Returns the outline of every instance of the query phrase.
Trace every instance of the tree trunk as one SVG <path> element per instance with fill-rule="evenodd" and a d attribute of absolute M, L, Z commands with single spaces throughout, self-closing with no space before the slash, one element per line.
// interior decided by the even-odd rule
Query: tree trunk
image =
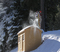
<path fill-rule="evenodd" d="M 45 30 L 45 23 L 44 12 L 44 0 L 41 0 L 41 5 L 42 17 L 41 28 L 41 29 Z"/>

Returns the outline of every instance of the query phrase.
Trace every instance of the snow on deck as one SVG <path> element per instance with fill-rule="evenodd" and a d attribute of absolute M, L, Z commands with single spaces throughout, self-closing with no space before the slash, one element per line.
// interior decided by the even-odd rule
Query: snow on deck
<path fill-rule="evenodd" d="M 51 31 L 43 32 L 42 35 L 42 40 L 44 40 L 43 44 L 42 44 L 36 49 L 32 51 L 29 52 L 60 52 L 60 30 L 56 30 L 58 31 Z M 10 51 L 12 52 L 16 52 L 18 48 L 15 48 L 17 49 Z"/>

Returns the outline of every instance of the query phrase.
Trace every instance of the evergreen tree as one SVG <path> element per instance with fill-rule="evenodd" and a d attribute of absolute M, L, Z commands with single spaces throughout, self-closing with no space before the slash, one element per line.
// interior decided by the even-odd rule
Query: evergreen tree
<path fill-rule="evenodd" d="M 3 43 L 5 34 L 3 30 L 4 27 L 3 20 L 1 20 L 0 25 L 0 52 L 2 52 Z"/>
<path fill-rule="evenodd" d="M 29 10 L 26 4 L 24 4 L 24 1 L 19 0 L 15 0 L 14 7 L 15 10 L 17 11 L 15 15 L 14 13 L 15 16 L 22 19 L 23 21 L 23 22 L 27 20 L 28 19 L 29 11 Z"/>
<path fill-rule="evenodd" d="M 4 15 L 4 19 L 3 20 L 4 20 L 4 23 L 5 25 L 4 26 L 5 37 L 4 37 L 3 45 L 4 47 L 3 47 L 3 52 L 6 51 L 7 52 L 9 52 L 13 48 L 17 46 L 17 43 L 19 43 L 17 42 L 18 40 L 17 40 L 19 38 L 17 37 L 17 32 L 22 29 L 22 18 L 21 17 L 22 15 L 20 15 L 18 14 L 17 10 L 14 10 L 13 7 L 15 7 L 13 6 L 13 3 L 16 3 L 15 1 L 13 3 L 11 3 L 7 6 L 6 14 Z M 7 1 L 6 1 L 7 2 Z M 12 6 L 13 6 L 13 7 Z M 17 16 L 16 16 L 17 15 Z M 8 47 L 9 46 L 9 47 Z M 5 48 L 5 49 L 4 49 Z"/>
<path fill-rule="evenodd" d="M 59 12 L 58 12 L 55 17 L 56 21 L 55 19 L 54 29 L 56 30 L 59 30 L 60 28 L 60 8 L 58 4 L 57 8 Z"/>
<path fill-rule="evenodd" d="M 5 13 L 2 19 L 4 23 L 2 24 L 4 24 L 4 28 L 3 28 L 5 35 L 3 38 L 4 40 L 3 41 L 2 52 L 9 52 L 10 51 L 12 47 L 12 43 L 13 41 L 12 42 L 13 36 L 12 38 L 13 32 L 12 34 L 13 29 L 12 31 L 13 24 L 12 26 L 12 20 L 14 17 L 13 11 L 14 12 L 12 8 L 13 8 L 13 3 L 15 2 L 9 1 L 11 2 L 7 5 L 4 5 L 4 3 L 6 4 L 9 0 L 6 1 L 6 2 L 3 2 L 3 6 L 6 6 L 7 7 L 6 14 Z"/>
<path fill-rule="evenodd" d="M 46 23 L 45 27 L 46 25 L 46 30 L 53 30 L 54 28 L 55 18 L 57 11 L 58 13 L 57 6 L 59 4 L 59 0 L 45 0 L 45 22 L 46 20 L 45 25 Z M 49 28 L 48 29 L 48 27 L 49 27 Z"/>
<path fill-rule="evenodd" d="M 3 18 L 5 26 L 4 24 L 4 30 L 5 34 L 3 44 L 3 52 L 9 52 L 11 50 L 12 42 L 13 37 L 11 36 L 14 34 L 11 34 L 11 30 L 10 30 L 12 26 L 11 23 L 12 25 L 12 20 L 11 22 L 12 17 L 11 14 L 7 15 L 6 13 Z"/>
<path fill-rule="evenodd" d="M 0 52 L 3 52 L 3 43 L 5 34 L 4 30 L 4 26 L 3 15 L 4 17 L 6 7 L 3 7 L 3 5 L 2 0 L 1 0 L 0 5 Z"/>

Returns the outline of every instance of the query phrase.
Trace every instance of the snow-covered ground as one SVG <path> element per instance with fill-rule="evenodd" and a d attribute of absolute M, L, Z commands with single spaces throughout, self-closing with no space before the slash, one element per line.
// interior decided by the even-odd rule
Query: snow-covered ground
<path fill-rule="evenodd" d="M 44 40 L 43 44 L 42 44 L 36 49 L 32 51 L 29 52 L 60 52 L 60 30 L 54 30 L 56 31 L 51 31 L 43 32 L 42 35 L 42 40 Z M 17 52 L 18 50 L 18 48 L 15 48 L 15 49 L 10 52 Z"/>
<path fill-rule="evenodd" d="M 9 52 L 19 52 L 17 50 L 19 49 L 17 48 L 16 48 L 11 51 Z"/>

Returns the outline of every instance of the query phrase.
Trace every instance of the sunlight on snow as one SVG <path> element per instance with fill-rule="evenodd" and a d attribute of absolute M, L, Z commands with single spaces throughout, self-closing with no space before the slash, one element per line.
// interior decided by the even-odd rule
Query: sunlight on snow
<path fill-rule="evenodd" d="M 59 42 L 60 42 L 60 37 L 59 36 L 48 34 L 50 35 L 44 35 L 42 39 L 44 40 L 48 39 L 55 40 Z"/>
<path fill-rule="evenodd" d="M 57 52 L 60 52 L 60 48 L 59 48 Z"/>

